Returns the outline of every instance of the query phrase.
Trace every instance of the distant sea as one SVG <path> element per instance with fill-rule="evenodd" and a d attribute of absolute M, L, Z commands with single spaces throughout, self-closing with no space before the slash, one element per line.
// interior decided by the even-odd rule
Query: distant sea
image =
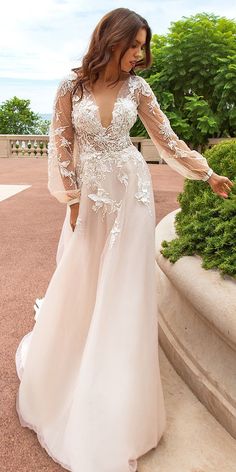
<path fill-rule="evenodd" d="M 42 119 L 46 120 L 50 120 L 51 122 L 52 114 L 49 113 L 43 114 L 40 113 L 40 115 L 42 118 Z"/>

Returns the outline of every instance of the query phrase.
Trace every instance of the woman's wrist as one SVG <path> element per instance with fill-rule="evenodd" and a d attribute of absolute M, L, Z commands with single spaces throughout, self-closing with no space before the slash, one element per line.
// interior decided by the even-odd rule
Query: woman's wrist
<path fill-rule="evenodd" d="M 79 200 L 80 199 L 77 198 L 73 199 L 68 202 L 67 201 L 68 206 L 72 207 L 76 205 L 79 205 Z"/>
<path fill-rule="evenodd" d="M 218 180 L 219 176 L 216 172 L 213 171 L 213 172 L 207 180 L 207 181 L 209 184 L 213 182 Z"/>
<path fill-rule="evenodd" d="M 71 205 L 70 204 L 71 211 L 76 210 L 74 211 L 78 211 L 79 207 L 79 203 L 75 203 Z"/>
<path fill-rule="evenodd" d="M 208 181 L 210 178 L 214 173 L 213 169 L 211 168 L 209 168 L 207 172 L 205 178 L 204 176 L 203 181 Z"/>

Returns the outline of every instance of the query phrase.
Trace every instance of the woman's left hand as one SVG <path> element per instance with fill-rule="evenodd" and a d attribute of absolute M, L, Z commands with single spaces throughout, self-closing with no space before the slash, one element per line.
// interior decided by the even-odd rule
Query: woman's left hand
<path fill-rule="evenodd" d="M 79 211 L 79 203 L 75 203 L 70 205 L 70 224 L 73 232 L 74 232 L 76 225 L 77 220 Z"/>
<path fill-rule="evenodd" d="M 235 184 L 225 176 L 223 176 L 219 175 L 214 172 L 211 176 L 207 181 L 211 187 L 213 191 L 214 192 L 220 196 L 220 197 L 227 198 L 230 191 L 231 191 L 231 187 Z"/>

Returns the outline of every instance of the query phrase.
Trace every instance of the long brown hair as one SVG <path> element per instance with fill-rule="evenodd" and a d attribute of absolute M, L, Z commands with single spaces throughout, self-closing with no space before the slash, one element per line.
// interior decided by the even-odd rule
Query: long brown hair
<path fill-rule="evenodd" d="M 146 20 L 141 16 L 135 12 L 127 8 L 116 8 L 103 16 L 95 28 L 92 34 L 89 46 L 88 51 L 84 56 L 80 67 L 71 69 L 78 74 L 73 90 L 73 95 L 78 87 L 81 86 L 81 99 L 83 95 L 83 88 L 82 84 L 89 82 L 90 87 L 98 78 L 99 74 L 105 67 L 108 63 L 112 55 L 112 48 L 116 45 L 122 43 L 123 45 L 120 56 L 118 66 L 118 78 L 112 83 L 116 84 L 119 80 L 121 76 L 121 59 L 134 40 L 139 29 L 146 28 L 146 40 L 144 48 L 145 53 L 143 58 L 137 62 L 136 67 L 141 70 L 149 67 L 152 62 L 152 57 L 150 49 L 150 43 L 152 35 L 151 29 Z M 129 75 L 136 75 L 133 67 L 129 73 Z"/>

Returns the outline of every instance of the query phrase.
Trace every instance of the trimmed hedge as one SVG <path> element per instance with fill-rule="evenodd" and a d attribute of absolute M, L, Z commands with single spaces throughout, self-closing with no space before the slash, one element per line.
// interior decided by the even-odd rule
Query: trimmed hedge
<path fill-rule="evenodd" d="M 229 194 L 228 198 L 223 198 L 214 193 L 207 182 L 185 179 L 183 192 L 178 195 L 177 199 L 180 205 L 181 210 L 176 214 L 175 221 L 175 226 L 177 238 L 169 242 L 163 240 L 161 253 L 173 263 L 181 257 L 185 255 L 199 255 L 202 259 L 202 267 L 205 269 L 215 269 L 219 270 L 222 276 L 227 275 L 236 279 L 236 185 L 233 186 Z M 209 164 L 217 174 L 226 176 L 236 184 L 236 139 L 229 141 L 224 141 L 208 150 L 203 154 L 207 159 Z"/>

